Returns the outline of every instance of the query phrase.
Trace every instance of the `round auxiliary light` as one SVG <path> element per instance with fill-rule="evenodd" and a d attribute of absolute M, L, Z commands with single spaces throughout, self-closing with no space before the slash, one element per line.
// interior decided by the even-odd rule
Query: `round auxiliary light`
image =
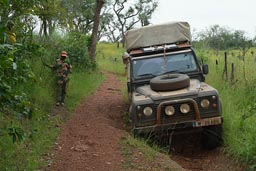
<path fill-rule="evenodd" d="M 144 115 L 148 116 L 152 115 L 153 111 L 151 107 L 145 107 L 143 111 Z"/>
<path fill-rule="evenodd" d="M 175 112 L 175 108 L 172 106 L 167 106 L 165 109 L 165 114 L 169 116 L 173 115 Z"/>
<path fill-rule="evenodd" d="M 201 102 L 201 107 L 206 108 L 208 108 L 210 104 L 210 101 L 207 99 L 203 99 Z"/>
<path fill-rule="evenodd" d="M 190 106 L 187 104 L 182 104 L 180 107 L 180 111 L 184 114 L 188 113 L 190 110 Z"/>

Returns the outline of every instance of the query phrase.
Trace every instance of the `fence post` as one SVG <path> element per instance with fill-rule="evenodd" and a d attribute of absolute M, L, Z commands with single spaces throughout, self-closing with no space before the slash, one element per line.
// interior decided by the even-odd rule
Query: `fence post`
<path fill-rule="evenodd" d="M 217 72 L 218 68 L 219 63 L 217 58 L 215 61 L 216 66 L 215 64 L 215 69 Z"/>
<path fill-rule="evenodd" d="M 226 80 L 228 80 L 228 76 L 227 63 L 227 52 L 225 52 L 224 55 L 224 64 L 223 77 L 225 76 Z"/>
<path fill-rule="evenodd" d="M 235 81 L 234 80 L 234 63 L 232 63 L 231 66 L 231 82 Z"/>

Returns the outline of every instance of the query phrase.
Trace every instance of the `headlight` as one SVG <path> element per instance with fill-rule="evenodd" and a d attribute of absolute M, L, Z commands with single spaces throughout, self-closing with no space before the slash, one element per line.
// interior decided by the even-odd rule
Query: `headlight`
<path fill-rule="evenodd" d="M 206 108 L 208 108 L 210 104 L 210 101 L 207 99 L 203 99 L 201 102 L 201 107 Z"/>
<path fill-rule="evenodd" d="M 151 107 L 145 107 L 143 111 L 144 115 L 149 116 L 153 113 L 153 111 Z"/>
<path fill-rule="evenodd" d="M 165 109 L 165 111 L 166 115 L 170 116 L 174 114 L 175 112 L 175 108 L 172 106 L 167 106 Z"/>
<path fill-rule="evenodd" d="M 188 113 L 190 110 L 190 106 L 187 104 L 182 104 L 180 107 L 180 111 L 184 114 Z"/>

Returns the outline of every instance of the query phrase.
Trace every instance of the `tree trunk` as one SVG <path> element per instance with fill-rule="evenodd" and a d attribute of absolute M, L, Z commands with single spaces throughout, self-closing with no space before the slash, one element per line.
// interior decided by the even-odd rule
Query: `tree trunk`
<path fill-rule="evenodd" d="M 48 33 L 47 35 L 47 22 L 44 18 L 43 23 L 44 24 L 42 24 L 44 36 L 47 37 Z"/>
<path fill-rule="evenodd" d="M 104 0 L 97 0 L 96 2 L 96 4 L 97 2 L 95 11 L 94 20 L 93 29 L 91 39 L 92 41 L 89 47 L 89 56 L 92 63 L 96 63 L 95 62 L 96 46 L 97 42 L 98 29 L 100 21 L 100 13 L 104 3 Z"/>

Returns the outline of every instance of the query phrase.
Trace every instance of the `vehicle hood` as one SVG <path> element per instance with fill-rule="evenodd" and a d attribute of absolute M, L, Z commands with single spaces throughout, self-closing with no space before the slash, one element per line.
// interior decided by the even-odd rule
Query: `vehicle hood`
<path fill-rule="evenodd" d="M 134 101 L 137 98 L 142 98 L 138 96 L 144 96 L 144 98 L 150 98 L 154 101 L 168 98 L 185 97 L 183 96 L 188 97 L 199 96 L 197 95 L 201 92 L 208 91 L 216 90 L 207 84 L 196 79 L 190 79 L 190 86 L 186 88 L 181 89 L 172 91 L 155 91 L 150 88 L 150 85 L 146 85 L 138 87 L 136 90 L 136 95 L 133 97 L 135 98 Z M 140 99 L 137 99 L 138 100 Z"/>

